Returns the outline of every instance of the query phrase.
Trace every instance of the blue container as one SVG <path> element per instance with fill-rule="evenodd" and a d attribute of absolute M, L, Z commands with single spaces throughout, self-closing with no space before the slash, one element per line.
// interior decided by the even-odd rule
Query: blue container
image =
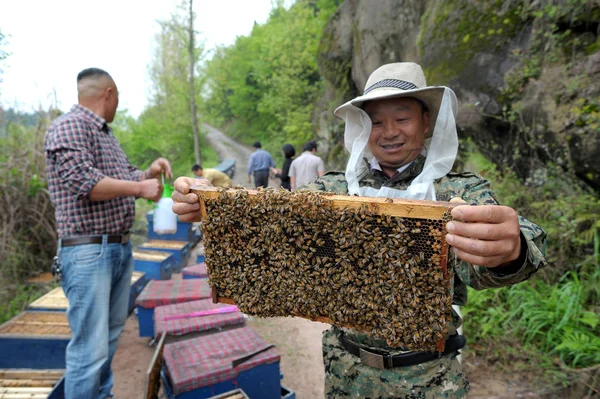
<path fill-rule="evenodd" d="M 204 263 L 205 261 L 205 255 L 203 254 L 197 254 L 196 257 L 196 264 Z"/>
<path fill-rule="evenodd" d="M 179 273 L 183 267 L 187 266 L 188 261 L 191 253 L 191 243 L 184 241 L 176 241 L 154 240 L 142 244 L 138 246 L 138 250 L 151 250 L 171 253 L 175 259 L 175 264 L 173 268 L 173 272 Z"/>
<path fill-rule="evenodd" d="M 194 241 L 196 233 L 193 230 L 193 225 L 192 223 L 177 221 L 177 231 L 172 234 L 158 234 L 154 232 L 153 225 L 153 211 L 147 212 L 147 227 L 148 233 L 147 235 L 149 240 L 157 240 L 180 241 Z"/>
<path fill-rule="evenodd" d="M 169 399 L 206 399 L 212 396 L 240 388 L 245 392 L 250 399 L 295 399 L 295 394 L 292 393 L 293 396 L 283 396 L 284 392 L 281 386 L 279 372 L 280 374 L 279 363 L 273 363 L 271 364 L 263 364 L 241 373 L 237 377 L 234 381 L 225 381 L 212 385 L 196 389 L 177 395 L 174 394 L 171 383 L 164 367 L 161 371 L 161 375 L 164 389 Z M 286 389 L 284 394 L 288 395 L 291 392 Z"/>
<path fill-rule="evenodd" d="M 139 329 L 139 337 L 154 337 L 154 308 L 145 308 L 138 305 L 137 310 Z"/>
<path fill-rule="evenodd" d="M 236 161 L 233 159 L 225 159 L 218 165 L 213 169 L 215 169 L 220 171 L 226 174 L 231 178 L 233 178 L 235 174 L 236 166 Z"/>
<path fill-rule="evenodd" d="M 0 369 L 7 368 L 38 369 L 65 369 L 66 365 L 65 358 L 66 348 L 71 336 L 65 312 L 39 312 L 25 311 L 0 326 Z"/>
<path fill-rule="evenodd" d="M 149 281 L 143 272 L 134 271 L 132 275 L 132 282 L 128 307 L 128 313 L 131 314 L 135 307 L 135 302 L 138 296 L 142 291 L 145 286 Z"/>
<path fill-rule="evenodd" d="M 171 279 L 173 270 L 176 266 L 176 260 L 171 253 L 158 251 L 145 251 L 133 250 L 134 264 L 134 270 L 145 273 L 146 280 L 167 280 Z"/>

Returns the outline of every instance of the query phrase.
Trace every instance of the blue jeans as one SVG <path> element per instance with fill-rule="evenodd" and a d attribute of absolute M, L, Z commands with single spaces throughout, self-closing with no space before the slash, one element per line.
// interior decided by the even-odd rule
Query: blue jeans
<path fill-rule="evenodd" d="M 131 244 L 107 244 L 105 235 L 102 244 L 90 244 L 59 248 L 59 257 L 62 273 L 62 287 L 69 301 L 67 316 L 72 333 L 72 337 L 67 347 L 66 354 L 65 399 L 103 399 L 110 396 L 113 385 L 113 376 L 111 368 L 111 362 L 116 350 L 119 336 L 123 329 L 127 318 L 133 263 Z"/>

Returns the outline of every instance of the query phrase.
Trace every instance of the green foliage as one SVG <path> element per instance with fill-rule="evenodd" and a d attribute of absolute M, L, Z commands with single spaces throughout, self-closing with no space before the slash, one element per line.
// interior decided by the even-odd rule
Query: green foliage
<path fill-rule="evenodd" d="M 524 19 L 523 14 L 523 1 L 513 2 L 510 7 L 502 7 L 502 1 L 496 0 L 485 0 L 474 2 L 459 0 L 445 0 L 437 2 L 436 7 L 429 7 L 422 19 L 420 33 L 417 43 L 419 47 L 424 47 L 433 42 L 441 48 L 434 53 L 435 59 L 430 61 L 426 60 L 425 64 L 429 66 L 426 70 L 429 84 L 441 84 L 446 85 L 461 73 L 471 73 L 470 67 L 474 57 L 483 52 L 487 53 L 503 50 L 510 39 L 516 35 L 522 28 Z"/>
<path fill-rule="evenodd" d="M 600 133 L 600 97 L 595 99 L 589 100 L 580 98 L 575 102 L 575 106 L 570 110 L 575 120 L 575 125 L 579 127 L 588 127 L 593 132 Z"/>
<path fill-rule="evenodd" d="M 298 148 L 314 137 L 311 123 L 315 105 L 323 92 L 324 85 L 317 68 L 317 52 L 322 30 L 329 17 L 337 8 L 340 0 L 319 0 L 315 1 L 298 1 L 287 10 L 280 4 L 273 9 L 267 22 L 262 25 L 255 25 L 250 35 L 246 37 L 238 37 L 234 45 L 217 49 L 212 59 L 207 63 L 205 71 L 208 89 L 204 99 L 203 112 L 213 124 L 226 128 L 229 134 L 248 144 L 256 140 L 262 141 L 264 148 L 278 155 L 283 144 L 290 143 Z"/>
<path fill-rule="evenodd" d="M 113 125 L 114 131 L 130 161 L 135 165 L 143 169 L 147 168 L 153 160 L 159 157 L 166 157 L 172 164 L 174 176 L 191 175 L 191 166 L 195 163 L 193 129 L 190 108 L 189 72 L 188 68 L 189 54 L 187 49 L 189 41 L 187 30 L 185 10 L 180 8 L 168 21 L 161 22 L 161 30 L 157 37 L 158 46 L 152 63 L 149 68 L 153 83 L 153 90 L 149 105 L 137 120 L 120 111 Z M 209 167 L 218 164 L 218 156 L 207 143 L 202 131 L 200 145 L 203 164 Z M 194 49 L 195 62 L 201 59 L 204 50 L 201 44 Z M 200 93 L 203 82 L 201 74 L 195 81 L 196 93 Z"/>
<path fill-rule="evenodd" d="M 0 296 L 0 325 L 26 309 L 30 303 L 57 286 L 57 284 L 54 284 L 49 287 L 28 285 L 24 285 L 6 288 L 4 294 Z"/>
<path fill-rule="evenodd" d="M 564 275 L 558 283 L 554 285 L 538 280 L 496 290 L 487 290 L 481 291 L 469 290 L 469 302 L 464 309 L 466 333 L 476 342 L 480 343 L 502 338 L 507 335 L 519 337 L 526 346 L 530 346 L 550 356 L 558 356 L 562 362 L 569 367 L 578 368 L 600 364 L 600 335 L 598 334 L 600 302 L 597 289 L 600 285 L 600 269 L 595 268 L 590 271 L 570 272 Z"/>
<path fill-rule="evenodd" d="M 55 252 L 56 239 L 54 213 L 46 187 L 45 174 L 45 161 L 43 149 L 43 140 L 50 118 L 47 114 L 40 113 L 38 126 L 24 126 L 13 122 L 7 126 L 7 136 L 0 139 L 0 190 L 1 194 L 0 199 L 0 242 L 0 280 L 6 283 L 17 281 L 26 276 L 38 273 L 49 268 L 50 260 Z"/>

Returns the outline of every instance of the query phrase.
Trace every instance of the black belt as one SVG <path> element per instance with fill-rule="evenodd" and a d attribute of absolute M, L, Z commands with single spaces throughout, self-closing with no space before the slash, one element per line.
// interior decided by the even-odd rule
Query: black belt
<path fill-rule="evenodd" d="M 465 337 L 461 335 L 453 335 L 446 340 L 444 352 L 411 352 L 403 354 L 392 355 L 384 351 L 375 351 L 356 344 L 351 341 L 342 333 L 340 341 L 343 347 L 355 356 L 360 358 L 362 363 L 368 366 L 380 369 L 390 369 L 398 367 L 403 367 L 416 365 L 437 359 L 442 355 L 454 352 L 464 347 L 466 343 Z"/>
<path fill-rule="evenodd" d="M 101 244 L 103 241 L 103 236 L 81 236 L 79 237 L 75 237 L 65 238 L 61 240 L 61 247 L 65 247 L 81 245 L 90 244 Z M 128 243 L 130 239 L 130 232 L 123 235 L 107 235 L 107 243 L 118 243 L 123 245 Z"/>

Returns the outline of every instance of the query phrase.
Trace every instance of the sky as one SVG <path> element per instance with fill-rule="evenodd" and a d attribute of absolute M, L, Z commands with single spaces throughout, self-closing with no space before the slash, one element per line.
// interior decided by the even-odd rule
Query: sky
<path fill-rule="evenodd" d="M 148 70 L 155 47 L 155 36 L 159 31 L 157 20 L 168 20 L 182 0 L 0 0 L 0 30 L 6 37 L 7 44 L 1 48 L 10 54 L 0 65 L 3 71 L 0 75 L 0 104 L 5 108 L 11 107 L 28 112 L 41 108 L 46 110 L 54 103 L 64 112 L 77 102 L 76 77 L 79 71 L 92 66 L 104 69 L 111 74 L 118 86 L 120 95 L 119 110 L 127 109 L 132 116 L 137 117 L 144 109 L 151 86 Z M 206 49 L 211 49 L 218 45 L 231 45 L 237 36 L 249 34 L 255 22 L 262 24 L 267 20 L 271 7 L 271 0 L 194 0 L 194 10 L 196 14 L 195 29 L 200 32 L 199 38 L 205 40 Z"/>

